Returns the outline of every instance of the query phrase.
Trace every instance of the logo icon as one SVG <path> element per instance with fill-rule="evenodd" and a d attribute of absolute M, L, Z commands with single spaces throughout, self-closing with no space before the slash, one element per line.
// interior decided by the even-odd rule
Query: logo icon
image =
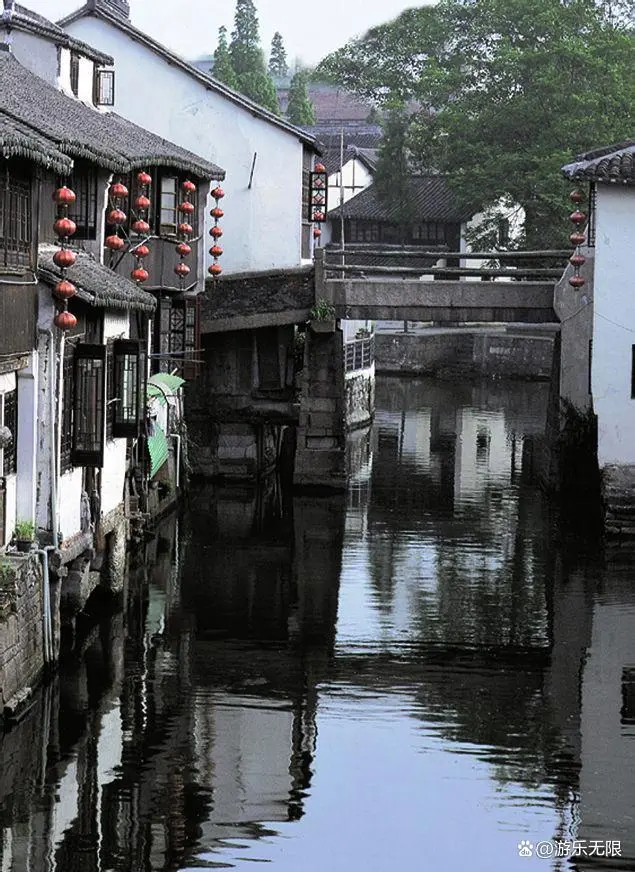
<path fill-rule="evenodd" d="M 519 856 L 524 857 L 531 857 L 533 854 L 533 845 L 530 841 L 526 840 L 521 840 L 518 845 L 518 850 Z"/>

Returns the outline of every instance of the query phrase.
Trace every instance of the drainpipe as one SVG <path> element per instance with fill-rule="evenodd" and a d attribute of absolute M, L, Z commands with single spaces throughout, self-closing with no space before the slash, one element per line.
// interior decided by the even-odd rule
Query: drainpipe
<path fill-rule="evenodd" d="M 43 573 L 43 634 L 44 660 L 45 664 L 49 664 L 53 662 L 53 650 L 52 627 L 50 603 L 49 564 L 49 551 L 56 551 L 57 545 L 49 545 L 42 549 L 37 549 L 36 552 L 41 558 Z"/>

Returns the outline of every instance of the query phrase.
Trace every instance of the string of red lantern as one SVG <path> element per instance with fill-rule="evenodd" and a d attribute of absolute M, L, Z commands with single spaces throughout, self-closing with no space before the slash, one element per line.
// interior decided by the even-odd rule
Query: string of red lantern
<path fill-rule="evenodd" d="M 53 261 L 60 270 L 61 276 L 54 289 L 55 297 L 62 302 L 63 308 L 57 312 L 54 318 L 54 324 L 61 330 L 69 330 L 76 326 L 77 322 L 76 316 L 68 310 L 68 302 L 77 292 L 76 286 L 66 278 L 66 270 L 75 264 L 77 256 L 75 252 L 67 247 L 69 238 L 76 232 L 76 225 L 68 216 L 68 209 L 76 200 L 76 195 L 68 186 L 63 186 L 54 192 L 53 196 L 57 206 L 57 218 L 54 225 L 54 229 L 59 241 L 60 247 L 53 257 Z"/>
<path fill-rule="evenodd" d="M 579 206 L 584 200 L 584 196 L 582 192 L 576 190 L 570 193 L 570 199 L 575 205 L 575 209 L 569 217 L 575 227 L 574 231 L 570 236 L 570 240 L 575 247 L 575 251 L 570 258 L 569 261 L 573 267 L 573 274 L 569 279 L 569 284 L 576 290 L 582 287 L 585 283 L 584 277 L 579 273 L 582 266 L 587 260 L 580 250 L 580 246 L 585 242 L 585 236 L 582 226 L 587 216 L 580 210 Z"/>
<path fill-rule="evenodd" d="M 183 289 L 184 284 L 184 280 L 189 274 L 191 270 L 190 266 L 185 263 L 185 259 L 191 254 L 192 250 L 189 240 L 193 233 L 193 226 L 189 221 L 195 210 L 195 206 L 191 201 L 191 196 L 196 190 L 196 185 L 189 180 L 185 180 L 182 184 L 183 198 L 182 202 L 178 206 L 178 211 L 180 214 L 180 222 L 177 229 L 177 237 L 179 240 L 176 246 L 176 251 L 179 256 L 179 261 L 175 267 L 174 270 L 179 279 L 180 288 Z"/>
<path fill-rule="evenodd" d="M 111 209 L 108 214 L 106 220 L 107 224 L 114 228 L 114 232 L 105 237 L 104 245 L 113 253 L 122 250 L 125 246 L 125 240 L 120 234 L 120 230 L 127 219 L 127 215 L 121 208 L 125 200 L 128 196 L 128 189 L 122 182 L 112 182 L 108 192 Z"/>
<path fill-rule="evenodd" d="M 151 203 L 149 196 L 152 179 L 151 175 L 144 171 L 140 171 L 136 178 L 138 186 L 137 195 L 134 202 L 134 209 L 135 219 L 131 226 L 131 230 L 140 238 L 136 243 L 131 252 L 135 260 L 135 266 L 131 273 L 132 280 L 139 284 L 146 282 L 150 275 L 143 265 L 145 259 L 150 253 L 150 248 L 146 243 L 141 241 L 141 237 L 147 236 L 150 231 L 150 225 L 148 220 Z"/>
<path fill-rule="evenodd" d="M 209 266 L 208 271 L 213 277 L 219 277 L 223 270 L 221 266 L 218 262 L 218 258 L 223 254 L 223 248 L 219 245 L 218 240 L 223 236 L 223 231 L 218 223 L 220 218 L 224 217 L 224 212 L 219 206 L 219 202 L 224 196 L 224 191 L 220 186 L 216 186 L 211 192 L 211 196 L 215 199 L 215 204 L 210 213 L 211 217 L 214 218 L 214 224 L 209 231 L 214 241 L 209 251 L 210 255 L 214 258 L 213 263 Z"/>

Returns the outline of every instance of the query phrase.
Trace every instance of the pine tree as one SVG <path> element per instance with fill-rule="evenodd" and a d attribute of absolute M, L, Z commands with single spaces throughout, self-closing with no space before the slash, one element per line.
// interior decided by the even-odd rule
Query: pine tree
<path fill-rule="evenodd" d="M 213 74 L 215 78 L 232 88 L 237 88 L 238 82 L 232 64 L 227 41 L 227 30 L 224 26 L 220 26 L 218 33 L 218 42 L 217 47 L 214 53 L 214 61 Z"/>
<path fill-rule="evenodd" d="M 234 21 L 234 28 L 229 49 L 231 64 L 236 77 L 238 90 L 246 96 L 275 113 L 279 113 L 279 106 L 275 87 L 267 72 L 263 53 L 260 46 L 259 25 L 253 0 L 237 0 Z"/>
<path fill-rule="evenodd" d="M 287 61 L 286 52 L 280 32 L 275 32 L 272 39 L 268 69 L 270 76 L 283 78 L 287 76 L 289 71 Z"/>
<path fill-rule="evenodd" d="M 307 73 L 299 69 L 294 75 L 290 83 L 289 96 L 287 111 L 287 117 L 291 123 L 301 126 L 310 126 L 316 123 L 314 108 L 308 96 L 307 89 Z"/>

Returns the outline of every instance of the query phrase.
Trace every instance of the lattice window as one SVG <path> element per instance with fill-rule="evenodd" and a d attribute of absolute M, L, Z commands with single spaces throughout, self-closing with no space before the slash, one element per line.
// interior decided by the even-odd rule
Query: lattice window
<path fill-rule="evenodd" d="M 31 257 L 32 227 L 31 191 L 31 181 L 27 170 L 23 170 L 18 166 L 13 166 L 10 170 L 8 161 L 0 175 L 0 266 L 13 267 L 30 265 Z"/>
<path fill-rule="evenodd" d="M 61 417 L 61 441 L 60 474 L 63 474 L 73 468 L 72 457 L 73 433 L 73 408 L 74 386 L 74 354 L 76 343 L 66 341 L 62 371 L 63 385 L 63 393 Z"/>
<path fill-rule="evenodd" d="M 74 382 L 72 463 L 77 466 L 103 467 L 103 459 L 105 432 L 105 413 L 106 345 L 78 344 L 74 359 Z"/>
<path fill-rule="evenodd" d="M 78 54 L 72 51 L 70 61 L 70 84 L 72 93 L 77 97 L 79 92 L 79 75 L 80 59 Z"/>
<path fill-rule="evenodd" d="M 115 73 L 111 70 L 96 69 L 94 77 L 94 93 L 93 100 L 95 105 L 100 106 L 114 106 L 115 102 Z"/>
<path fill-rule="evenodd" d="M 155 369 L 164 372 L 172 372 L 176 369 L 183 378 L 195 378 L 197 370 L 197 365 L 194 359 L 199 352 L 200 344 L 199 304 L 197 297 L 183 300 L 163 299 L 159 301 L 159 314 L 155 320 L 159 332 L 157 345 L 160 353 L 159 362 Z"/>
<path fill-rule="evenodd" d="M 3 461 L 2 463 L 3 475 L 6 476 L 16 473 L 17 469 L 17 446 L 18 442 L 17 431 L 17 390 L 7 391 L 1 399 L 3 407 L 3 418 L 0 418 L 3 423 L 12 433 L 12 441 L 8 446 L 3 449 Z"/>
<path fill-rule="evenodd" d="M 195 233 L 197 232 L 197 204 L 196 193 L 190 194 L 190 201 L 195 205 L 195 211 L 186 217 L 182 219 L 178 210 L 178 206 L 183 197 L 182 184 L 187 175 L 173 176 L 164 175 L 158 178 L 159 191 L 158 206 L 158 222 L 161 235 L 175 236 L 177 232 L 177 226 L 183 220 L 192 225 Z"/>
<path fill-rule="evenodd" d="M 70 188 L 76 193 L 76 202 L 69 207 L 69 217 L 77 224 L 77 230 L 71 239 L 96 239 L 97 211 L 97 168 L 89 163 L 76 161 L 74 172 L 68 183 Z"/>
<path fill-rule="evenodd" d="M 116 396 L 113 408 L 112 435 L 116 438 L 137 437 L 139 430 L 142 404 L 141 389 L 140 344 L 132 340 L 115 340 L 112 350 L 114 386 Z"/>

